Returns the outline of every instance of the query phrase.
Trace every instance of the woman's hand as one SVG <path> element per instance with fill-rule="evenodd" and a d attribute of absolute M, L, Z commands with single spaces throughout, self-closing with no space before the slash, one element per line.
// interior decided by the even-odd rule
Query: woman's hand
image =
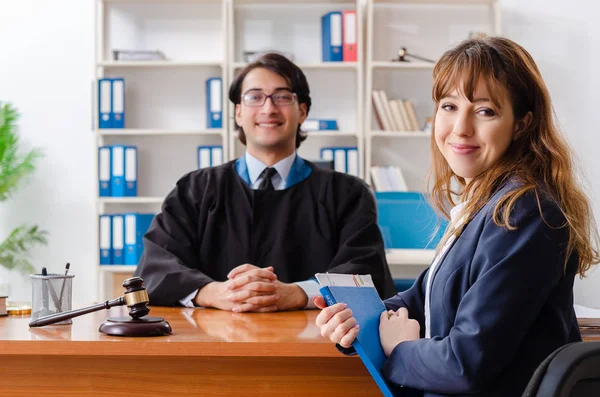
<path fill-rule="evenodd" d="M 359 327 L 350 309 L 347 308 L 345 304 L 340 303 L 327 307 L 325 300 L 321 297 L 316 297 L 313 301 L 318 308 L 323 309 L 316 319 L 316 325 L 320 328 L 322 336 L 329 339 L 333 342 L 338 344 L 345 348 L 350 348 L 359 331 Z"/>
<path fill-rule="evenodd" d="M 417 320 L 408 318 L 408 312 L 406 308 L 400 308 L 397 312 L 389 311 L 383 312 L 380 317 L 380 323 L 379 327 L 380 337 L 380 341 L 386 356 L 389 357 L 396 346 L 400 343 L 405 341 L 416 340 L 420 339 L 420 326 Z"/>

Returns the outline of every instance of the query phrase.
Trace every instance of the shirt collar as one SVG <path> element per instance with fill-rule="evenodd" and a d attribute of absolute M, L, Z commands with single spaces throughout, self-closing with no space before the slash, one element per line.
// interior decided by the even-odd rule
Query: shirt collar
<path fill-rule="evenodd" d="M 250 181 L 251 186 L 255 183 L 262 173 L 267 166 L 259 160 L 246 151 L 245 154 L 245 158 L 248 170 L 248 174 Z M 283 181 L 287 181 L 290 171 L 296 157 L 296 153 L 295 150 L 292 154 L 276 163 L 272 167 L 276 169 L 277 172 Z"/>

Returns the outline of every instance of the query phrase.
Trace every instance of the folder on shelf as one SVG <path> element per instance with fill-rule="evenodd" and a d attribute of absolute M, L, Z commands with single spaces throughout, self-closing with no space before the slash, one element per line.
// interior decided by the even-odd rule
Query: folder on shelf
<path fill-rule="evenodd" d="M 198 167 L 199 169 L 208 168 L 211 166 L 211 151 L 210 147 L 204 146 L 199 146 L 198 149 Z"/>
<path fill-rule="evenodd" d="M 223 162 L 223 150 L 221 145 L 210 145 L 206 146 L 198 146 L 198 169 L 206 168 L 221 165 Z"/>
<path fill-rule="evenodd" d="M 111 251 L 112 263 L 114 265 L 124 265 L 124 220 L 122 214 L 112 215 L 112 247 Z"/>
<path fill-rule="evenodd" d="M 108 265 L 112 264 L 111 246 L 112 228 L 112 219 L 111 215 L 100 215 L 99 220 L 99 246 L 100 250 L 99 255 L 99 263 L 102 265 Z"/>
<path fill-rule="evenodd" d="M 98 168 L 99 190 L 99 197 L 107 197 L 111 196 L 111 148 L 107 146 L 103 146 L 98 148 Z"/>
<path fill-rule="evenodd" d="M 143 250 L 143 237 L 147 231 L 154 217 L 154 214 L 126 213 L 128 214 L 124 214 L 125 220 L 125 240 L 124 247 L 125 251 L 124 262 L 125 265 L 137 265 L 141 257 Z"/>
<path fill-rule="evenodd" d="M 99 121 L 98 128 L 112 128 L 112 84 L 111 79 L 106 78 L 98 79 L 98 119 Z"/>
<path fill-rule="evenodd" d="M 320 156 L 321 160 L 329 161 L 333 161 L 334 159 L 333 149 L 331 148 L 322 148 L 320 151 Z"/>
<path fill-rule="evenodd" d="M 223 149 L 221 145 L 216 145 L 218 146 L 213 146 L 211 150 L 211 166 L 218 166 L 223 164 Z"/>
<path fill-rule="evenodd" d="M 222 79 L 219 77 L 214 77 L 206 80 L 206 96 L 207 118 L 207 128 L 211 129 L 214 128 L 222 128 Z"/>
<path fill-rule="evenodd" d="M 112 128 L 125 128 L 125 83 L 123 78 L 112 78 Z"/>
<path fill-rule="evenodd" d="M 356 10 L 346 10 L 342 11 L 343 21 L 343 50 L 342 50 L 344 62 L 357 62 L 357 27 Z"/>
<path fill-rule="evenodd" d="M 112 162 L 111 167 L 111 190 L 112 196 L 117 197 L 125 197 L 125 147 L 121 145 L 112 145 L 111 148 L 111 158 Z"/>
<path fill-rule="evenodd" d="M 359 176 L 359 168 L 358 147 L 323 147 L 320 151 L 321 160 L 333 160 L 334 164 L 334 170 L 338 172 L 348 173 L 355 176 Z"/>
<path fill-rule="evenodd" d="M 307 132 L 312 131 L 318 131 L 325 130 L 329 131 L 338 130 L 337 120 L 333 119 L 308 119 L 303 122 L 300 129 Z"/>
<path fill-rule="evenodd" d="M 320 292 L 329 307 L 337 303 L 345 303 L 352 312 L 360 328 L 353 345 L 363 363 L 385 397 L 394 397 L 390 385 L 383 377 L 381 371 L 387 359 L 380 342 L 379 327 L 381 313 L 386 311 L 385 306 L 381 300 L 373 283 L 370 275 L 358 275 L 319 273 L 315 275 L 321 287 Z"/>
<path fill-rule="evenodd" d="M 345 173 L 347 172 L 347 168 L 346 151 L 344 148 L 334 148 L 334 167 L 335 171 Z"/>
<path fill-rule="evenodd" d="M 339 62 L 343 61 L 342 44 L 342 12 L 334 11 L 323 15 L 321 19 L 322 31 L 322 58 L 323 62 Z"/>
<path fill-rule="evenodd" d="M 125 147 L 125 182 L 124 197 L 133 197 L 137 196 L 137 173 L 138 169 L 137 152 L 137 147 L 133 146 Z"/>
<path fill-rule="evenodd" d="M 346 158 L 347 170 L 346 172 L 351 175 L 358 177 L 359 175 L 359 168 L 358 149 L 356 148 L 349 148 L 347 149 L 346 150 Z"/>

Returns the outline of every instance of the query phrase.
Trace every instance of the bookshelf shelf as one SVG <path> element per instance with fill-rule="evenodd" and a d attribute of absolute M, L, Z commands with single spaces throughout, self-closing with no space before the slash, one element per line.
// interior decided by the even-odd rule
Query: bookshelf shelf
<path fill-rule="evenodd" d="M 495 2 L 495 0 L 373 0 L 374 3 L 378 5 L 400 5 L 404 4 L 417 5 L 493 5 Z"/>
<path fill-rule="evenodd" d="M 155 3 L 164 4 L 221 4 L 222 0 L 100 0 L 104 3 L 121 4 L 153 4 Z"/>
<path fill-rule="evenodd" d="M 356 3 L 352 0 L 308 0 L 304 1 L 292 0 L 235 0 L 236 6 L 257 5 L 265 4 L 270 5 L 285 5 L 283 6 L 295 5 L 304 6 L 309 4 L 312 5 L 326 6 L 333 5 L 337 6 L 341 5 L 345 5 L 352 6 Z"/>
<path fill-rule="evenodd" d="M 133 273 L 137 267 L 133 265 L 99 265 L 100 269 L 101 272 L 106 273 Z"/>
<path fill-rule="evenodd" d="M 375 61 L 371 63 L 371 69 L 429 69 L 433 70 L 434 64 L 429 62 L 413 61 L 408 62 L 404 62 L 388 61 L 390 62 L 382 61 Z"/>
<path fill-rule="evenodd" d="M 222 129 L 193 130 L 195 129 L 188 130 L 166 129 L 96 129 L 98 135 L 107 136 L 133 136 L 156 135 L 210 135 L 219 136 L 225 133 Z"/>
<path fill-rule="evenodd" d="M 200 61 L 182 61 L 160 60 L 154 61 L 106 61 L 98 62 L 96 66 L 98 67 L 111 68 L 149 68 L 190 67 L 225 67 L 226 63 L 222 62 Z"/>
<path fill-rule="evenodd" d="M 164 201 L 164 197 L 102 197 L 98 199 L 98 203 L 103 205 L 110 204 L 160 204 Z"/>
<path fill-rule="evenodd" d="M 340 70 L 338 69 L 347 70 L 354 70 L 358 69 L 359 65 L 355 62 L 323 62 L 319 63 L 296 63 L 302 70 L 321 69 L 327 69 Z M 233 69 L 242 69 L 248 64 L 244 62 L 237 62 L 232 65 Z"/>
<path fill-rule="evenodd" d="M 403 266 L 407 266 L 411 265 L 416 266 L 426 266 L 430 265 L 434 258 L 435 254 L 435 249 L 391 249 L 386 251 L 386 258 L 389 265 Z"/>
<path fill-rule="evenodd" d="M 420 131 L 372 131 L 367 135 L 372 138 L 406 138 L 423 139 L 427 139 L 431 137 L 431 134 Z"/>

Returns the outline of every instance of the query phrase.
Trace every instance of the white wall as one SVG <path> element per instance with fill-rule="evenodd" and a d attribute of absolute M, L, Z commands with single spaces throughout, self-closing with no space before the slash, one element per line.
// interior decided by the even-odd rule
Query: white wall
<path fill-rule="evenodd" d="M 22 114 L 20 129 L 24 147 L 36 146 L 44 148 L 46 154 L 30 183 L 10 201 L 0 205 L 0 239 L 4 238 L 17 225 L 24 222 L 35 223 L 50 232 L 50 245 L 32 250 L 32 261 L 38 269 L 45 265 L 52 272 L 61 272 L 67 261 L 72 263 L 72 273 L 76 275 L 74 286 L 74 302 L 88 303 L 95 298 L 97 261 L 94 201 L 96 179 L 93 161 L 94 138 L 90 128 L 90 83 L 93 77 L 94 41 L 94 1 L 58 0 L 52 2 L 29 0 L 0 2 L 0 100 L 14 103 Z M 595 108 L 596 88 L 600 87 L 600 79 L 594 72 L 600 61 L 600 27 L 597 23 L 597 8 L 592 1 L 585 1 L 502 0 L 504 35 L 522 43 L 534 56 L 550 88 L 558 117 L 572 144 L 578 153 L 588 181 L 586 185 L 593 199 L 595 213 L 600 217 L 600 156 L 593 155 L 600 140 L 597 128 L 600 123 L 600 114 Z M 600 307 L 600 270 L 576 285 L 576 299 L 581 304 Z M 30 300 L 29 278 L 0 269 L 0 282 L 11 282 L 11 300 Z"/>
<path fill-rule="evenodd" d="M 95 180 L 93 157 L 94 141 L 90 119 L 94 53 L 94 1 L 67 0 L 47 1 L 24 0 L 12 2 L 0 1 L 0 100 L 12 102 L 22 114 L 19 124 L 23 148 L 35 146 L 44 149 L 45 155 L 29 183 L 10 200 L 0 205 L 0 239 L 4 239 L 13 228 L 22 223 L 37 224 L 50 233 L 49 244 L 32 250 L 31 261 L 38 270 L 44 265 L 51 272 L 64 272 L 65 262 L 70 262 L 74 280 L 74 302 L 89 302 L 95 299 L 97 255 L 94 242 L 96 238 L 94 211 Z M 11 287 L 11 300 L 31 300 L 29 277 L 9 272 L 0 267 L 0 282 L 9 280 Z"/>
<path fill-rule="evenodd" d="M 597 71 L 600 63 L 600 26 L 598 22 L 599 5 L 591 0 L 560 1 L 536 0 L 502 0 L 503 34 L 521 44 L 531 53 L 539 67 L 552 95 L 555 111 L 560 124 L 568 139 L 579 158 L 579 165 L 586 181 L 584 185 L 591 197 L 596 218 L 600 220 L 600 157 L 597 153 L 600 142 L 600 114 L 597 110 L 600 85 L 600 78 Z M 575 298 L 578 303 L 600 308 L 600 271 L 595 270 L 585 280 L 576 279 Z"/>

